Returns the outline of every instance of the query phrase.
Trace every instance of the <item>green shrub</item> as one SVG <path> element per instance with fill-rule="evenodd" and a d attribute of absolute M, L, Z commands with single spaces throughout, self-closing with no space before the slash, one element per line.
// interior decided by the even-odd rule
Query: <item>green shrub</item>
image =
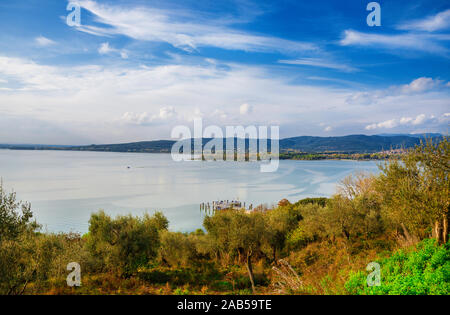
<path fill-rule="evenodd" d="M 143 218 L 128 216 L 119 216 L 113 219 L 102 211 L 92 214 L 90 221 L 89 230 L 87 237 L 87 247 L 92 256 L 96 258 L 99 268 L 106 271 L 116 271 L 122 274 L 127 275 L 134 273 L 141 267 L 146 267 L 153 260 L 157 257 L 160 243 L 159 229 L 164 229 L 165 225 L 165 219 L 158 213 L 152 217 L 146 214 Z"/>
<path fill-rule="evenodd" d="M 450 295 L 450 242 L 444 245 L 438 246 L 433 238 L 420 242 L 414 251 L 400 250 L 390 257 L 380 261 L 381 269 L 381 286 L 368 287 L 366 283 L 367 274 L 364 272 L 353 273 L 345 285 L 346 290 L 351 294 L 384 295 Z"/>

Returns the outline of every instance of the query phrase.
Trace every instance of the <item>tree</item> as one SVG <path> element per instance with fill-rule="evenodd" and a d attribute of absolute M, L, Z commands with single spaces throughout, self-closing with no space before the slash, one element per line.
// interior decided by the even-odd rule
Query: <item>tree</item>
<path fill-rule="evenodd" d="M 272 251 L 271 255 L 272 255 L 274 261 L 277 261 L 277 253 L 281 252 L 284 248 L 286 244 L 286 240 L 290 232 L 296 228 L 299 221 L 303 218 L 300 214 L 300 207 L 292 205 L 288 202 L 289 203 L 283 203 L 279 202 L 279 207 L 271 211 L 265 213 L 264 218 L 266 222 L 266 232 L 267 234 L 266 239 L 268 244 Z"/>
<path fill-rule="evenodd" d="M 253 292 L 255 292 L 255 284 L 252 263 L 252 258 L 258 255 L 261 251 L 262 245 L 266 236 L 266 227 L 262 213 L 254 213 L 248 214 L 241 210 L 230 210 L 217 212 L 213 216 L 205 218 L 204 225 L 209 234 L 214 240 L 219 251 L 230 254 L 235 252 L 238 256 L 239 263 L 243 258 L 249 277 Z"/>
<path fill-rule="evenodd" d="M 168 230 L 169 224 L 169 222 L 162 212 L 158 211 L 159 212 L 155 212 L 153 216 L 150 220 L 153 220 L 158 230 L 162 231 L 164 230 Z"/>
<path fill-rule="evenodd" d="M 188 235 L 178 232 L 174 232 L 164 231 L 161 235 L 161 245 L 160 250 L 161 260 L 165 263 L 173 267 L 185 267 L 192 264 L 196 262 L 199 257 L 196 248 L 196 235 Z"/>
<path fill-rule="evenodd" d="M 296 248 L 302 247 L 312 242 L 341 238 L 345 240 L 355 242 L 358 238 L 365 239 L 371 239 L 382 234 L 385 230 L 381 214 L 381 208 L 380 199 L 375 189 L 375 177 L 360 173 L 355 176 L 349 176 L 344 179 L 339 186 L 338 193 L 324 203 L 298 203 L 299 210 L 302 218 L 296 229 L 289 233 L 288 240 L 290 246 Z"/>
<path fill-rule="evenodd" d="M 350 175 L 343 180 L 338 188 L 338 194 L 333 197 L 330 202 L 330 208 L 329 219 L 336 236 L 343 235 L 348 239 L 358 237 L 369 239 L 381 234 L 384 232 L 384 226 L 381 214 L 381 204 L 379 196 L 375 188 L 375 177 L 364 173 L 358 173 L 354 176 Z"/>
<path fill-rule="evenodd" d="M 159 228 L 164 227 L 161 223 L 161 215 L 158 214 L 152 217 L 147 214 L 142 218 L 130 216 L 119 216 L 113 219 L 102 211 L 92 214 L 89 224 L 89 232 L 87 236 L 87 246 L 92 255 L 96 258 L 103 269 L 115 270 L 126 276 L 134 272 L 139 268 L 146 265 L 157 256 L 160 243 Z"/>
<path fill-rule="evenodd" d="M 393 225 L 407 233 L 412 232 L 424 239 L 432 230 L 432 236 L 440 243 L 448 242 L 449 190 L 449 160 L 449 151 L 448 136 L 438 141 L 428 140 L 410 151 L 402 157 L 402 161 L 391 161 L 381 167 L 382 173 L 378 180 L 377 189 L 383 198 L 384 210 L 386 216 Z"/>
<path fill-rule="evenodd" d="M 18 202 L 16 199 L 16 195 L 14 192 L 7 194 L 4 190 L 2 182 L 0 182 L 0 242 L 4 240 L 13 240 L 19 237 L 23 233 L 36 230 L 39 226 L 36 222 L 32 220 L 33 215 L 31 209 L 31 205 L 28 203 Z"/>
<path fill-rule="evenodd" d="M 425 207 L 429 207 L 434 221 L 434 235 L 439 243 L 447 243 L 449 231 L 448 228 L 450 184 L 449 178 L 450 162 L 450 149 L 448 141 L 448 137 L 444 137 L 441 141 L 435 142 L 431 139 L 421 146 L 417 146 L 413 153 L 411 158 L 416 160 L 420 168 L 422 179 L 421 183 L 423 186 L 424 195 L 422 201 Z"/>
<path fill-rule="evenodd" d="M 37 255 L 42 247 L 34 231 L 39 227 L 33 219 L 33 216 L 30 204 L 16 201 L 16 193 L 6 194 L 0 181 L 0 294 L 16 295 L 23 293 L 30 282 L 37 279 L 39 274 L 43 274 L 47 272 L 45 260 L 41 255 Z"/>

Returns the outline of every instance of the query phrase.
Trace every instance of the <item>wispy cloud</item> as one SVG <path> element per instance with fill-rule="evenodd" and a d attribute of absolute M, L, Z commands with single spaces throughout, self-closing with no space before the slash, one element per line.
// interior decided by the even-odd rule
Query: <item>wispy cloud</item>
<path fill-rule="evenodd" d="M 414 95 L 436 91 L 442 89 L 447 89 L 449 85 L 442 80 L 424 77 L 422 77 L 414 80 L 408 84 L 397 86 L 392 86 L 386 89 L 380 90 L 376 90 L 368 92 L 357 92 L 353 94 L 347 99 L 347 103 L 352 104 L 366 105 L 370 105 L 374 104 L 383 99 L 387 97 L 400 96 L 410 95 Z"/>
<path fill-rule="evenodd" d="M 56 44 L 56 42 L 43 36 L 40 36 L 35 38 L 35 41 L 37 45 L 42 47 L 49 46 Z"/>
<path fill-rule="evenodd" d="M 438 34 L 426 34 L 410 33 L 390 35 L 381 34 L 365 33 L 351 30 L 344 31 L 343 37 L 340 41 L 341 46 L 365 46 L 367 47 L 389 49 L 397 53 L 396 49 L 400 49 L 412 51 L 419 51 L 449 56 L 449 50 L 440 42 L 445 42 L 450 40 L 450 36 Z"/>
<path fill-rule="evenodd" d="M 272 51 L 294 52 L 319 50 L 317 46 L 313 43 L 294 41 L 273 37 L 251 34 L 233 29 L 226 23 L 200 17 L 187 12 L 173 10 L 169 11 L 147 7 L 131 7 L 101 4 L 90 0 L 78 1 L 82 7 L 92 13 L 98 22 L 107 26 L 81 25 L 77 30 L 99 36 L 106 36 L 123 35 L 140 41 L 161 42 L 168 43 L 175 47 L 188 51 L 194 51 L 202 47 L 215 47 L 230 50 L 257 51 L 261 52 Z"/>
<path fill-rule="evenodd" d="M 435 15 L 429 16 L 423 19 L 416 20 L 412 21 L 409 21 L 399 25 L 397 29 L 405 30 L 420 31 L 433 32 L 442 30 L 446 30 L 450 28 L 450 9 L 449 9 Z"/>
<path fill-rule="evenodd" d="M 359 70 L 351 66 L 341 63 L 332 62 L 326 59 L 316 58 L 301 58 L 303 59 L 289 60 L 279 60 L 278 62 L 283 64 L 298 65 L 309 66 L 314 67 L 318 67 L 336 70 L 347 72 L 354 72 Z"/>

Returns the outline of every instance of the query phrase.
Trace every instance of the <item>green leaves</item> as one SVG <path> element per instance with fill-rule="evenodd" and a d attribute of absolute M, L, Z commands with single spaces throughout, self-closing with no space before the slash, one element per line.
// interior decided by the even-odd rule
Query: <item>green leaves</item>
<path fill-rule="evenodd" d="M 18 238 L 22 232 L 28 231 L 32 232 L 38 228 L 38 226 L 35 222 L 31 221 L 33 216 L 31 209 L 31 205 L 28 203 L 17 202 L 15 193 L 6 194 L 0 181 L 0 242 L 3 240 L 12 240 Z"/>
<path fill-rule="evenodd" d="M 102 211 L 92 215 L 90 221 L 89 233 L 87 236 L 87 248 L 96 259 L 101 269 L 114 271 L 124 274 L 132 274 L 140 268 L 146 266 L 149 262 L 157 257 L 159 248 L 160 240 L 159 230 L 167 228 L 167 221 L 162 214 L 158 213 L 153 216 L 146 215 L 142 218 L 130 216 L 119 216 L 113 219 L 107 215 Z"/>
<path fill-rule="evenodd" d="M 414 250 L 400 250 L 390 257 L 379 262 L 381 266 L 381 286 L 377 287 L 368 287 L 366 283 L 366 274 L 362 272 L 355 273 L 351 275 L 345 286 L 349 294 L 365 294 L 370 295 L 374 294 L 378 295 L 382 294 L 399 295 L 450 295 L 450 244 L 438 246 L 433 238 L 420 242 Z"/>

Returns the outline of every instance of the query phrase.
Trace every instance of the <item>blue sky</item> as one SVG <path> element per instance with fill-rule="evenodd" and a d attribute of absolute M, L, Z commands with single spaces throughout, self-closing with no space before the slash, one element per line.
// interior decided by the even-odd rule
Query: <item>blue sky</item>
<path fill-rule="evenodd" d="M 326 136 L 357 134 L 447 132 L 450 115 L 450 4 L 447 0 L 409 1 L 378 1 L 381 7 L 381 27 L 369 27 L 366 22 L 368 1 L 361 0 L 285 1 L 190 1 L 76 1 L 81 7 L 81 26 L 69 26 L 66 22 L 68 1 L 64 0 L 0 1 L 0 143 L 36 143 L 81 144 L 147 140 L 152 139 L 169 139 L 171 130 L 176 125 L 191 125 L 194 118 L 202 117 L 205 125 L 279 125 L 281 136 L 315 135 Z"/>

